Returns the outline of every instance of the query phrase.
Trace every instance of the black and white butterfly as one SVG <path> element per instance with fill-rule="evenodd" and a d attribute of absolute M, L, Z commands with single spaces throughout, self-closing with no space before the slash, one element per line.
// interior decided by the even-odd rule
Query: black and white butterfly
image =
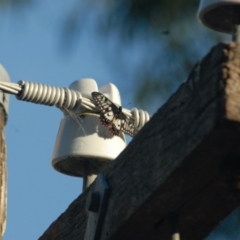
<path fill-rule="evenodd" d="M 125 115 L 122 111 L 122 107 L 120 106 L 118 107 L 104 95 L 102 93 L 96 92 L 92 92 L 92 97 L 96 104 L 100 109 L 101 114 L 100 115 L 100 119 L 103 125 L 107 127 L 113 135 L 117 135 L 117 136 L 122 132 L 123 132 L 133 137 L 135 133 L 133 121 Z"/>

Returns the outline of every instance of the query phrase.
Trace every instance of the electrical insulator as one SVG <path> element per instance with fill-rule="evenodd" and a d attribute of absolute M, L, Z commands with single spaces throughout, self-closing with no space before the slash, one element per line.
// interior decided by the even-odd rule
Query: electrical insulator
<path fill-rule="evenodd" d="M 58 171 L 65 174 L 73 176 L 84 177 L 98 174 L 109 162 L 115 159 L 126 146 L 126 142 L 124 134 L 122 133 L 118 136 L 113 136 L 111 132 L 106 127 L 102 125 L 98 114 L 91 113 L 87 113 L 86 108 L 83 113 L 78 109 L 77 113 L 65 111 L 65 115 L 61 121 L 53 153 L 52 162 L 53 167 Z M 92 79 L 82 79 L 72 83 L 69 88 L 72 90 L 81 92 L 82 96 L 86 98 L 91 98 L 91 92 L 101 92 L 113 102 L 121 106 L 120 94 L 116 86 L 110 83 L 98 88 L 97 83 Z"/>
<path fill-rule="evenodd" d="M 201 0 L 200 3 L 198 11 L 198 16 L 201 22 L 206 26 L 213 30 L 225 33 L 229 33 L 229 34 L 233 33 L 235 25 L 240 23 L 240 0 Z"/>

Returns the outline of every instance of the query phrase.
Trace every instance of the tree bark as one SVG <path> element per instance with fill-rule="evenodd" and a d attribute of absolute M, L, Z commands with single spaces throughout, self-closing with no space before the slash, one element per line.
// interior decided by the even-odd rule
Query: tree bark
<path fill-rule="evenodd" d="M 7 177 L 6 158 L 6 148 L 4 136 L 4 128 L 6 116 L 6 114 L 3 108 L 3 107 L 0 106 L 0 240 L 2 239 L 5 230 L 6 224 L 6 216 L 7 196 Z"/>
<path fill-rule="evenodd" d="M 178 216 L 181 240 L 203 239 L 225 218 L 240 204 L 240 67 L 240 46 L 233 43 L 228 44 L 218 44 L 201 62 L 197 63 L 189 77 L 159 110 L 137 135 L 124 151 L 102 172 L 111 188 L 111 192 L 103 228 L 101 240 L 128 240 L 136 239 L 141 240 L 170 239 L 169 216 L 174 213 Z M 46 231 L 39 239 L 43 240 L 68 239 L 84 239 L 87 220 L 86 200 L 94 188 L 94 182 L 91 187 L 77 198 L 69 207 Z"/>

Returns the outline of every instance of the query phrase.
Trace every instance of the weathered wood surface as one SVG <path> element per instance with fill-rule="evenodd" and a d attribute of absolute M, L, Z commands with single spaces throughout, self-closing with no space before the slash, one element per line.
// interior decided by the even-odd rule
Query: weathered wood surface
<path fill-rule="evenodd" d="M 111 193 L 104 224 L 102 239 L 121 240 L 136 239 L 141 240 L 170 239 L 170 233 L 168 221 L 169 213 L 174 212 L 179 213 L 179 229 L 181 236 L 181 240 L 203 239 L 217 226 L 219 222 L 231 213 L 240 203 L 240 67 L 240 46 L 232 44 L 219 44 L 203 59 L 201 63 L 197 64 L 187 80 L 158 111 L 115 161 L 108 166 L 103 173 L 111 188 Z M 76 199 L 69 207 L 46 231 L 39 240 L 72 239 L 83 239 L 86 227 L 87 213 L 85 204 L 87 195 L 93 189 L 90 188 Z"/>
<path fill-rule="evenodd" d="M 6 114 L 2 106 L 0 106 L 0 240 L 2 239 L 3 235 L 6 225 L 6 219 L 7 191 L 7 177 L 6 158 L 6 148 L 4 136 L 4 127 L 6 118 Z"/>

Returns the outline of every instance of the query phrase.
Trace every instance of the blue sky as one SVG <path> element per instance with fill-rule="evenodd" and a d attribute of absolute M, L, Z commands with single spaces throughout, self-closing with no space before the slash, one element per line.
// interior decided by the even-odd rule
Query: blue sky
<path fill-rule="evenodd" d="M 75 80 L 87 77 L 94 78 L 100 86 L 109 82 L 115 83 L 124 96 L 123 105 L 128 108 L 134 107 L 131 92 L 134 91 L 129 72 L 122 72 L 113 67 L 108 52 L 108 46 L 104 47 L 103 42 L 91 33 L 86 25 L 82 32 L 81 37 L 70 53 L 66 53 L 60 44 L 61 36 L 60 27 L 63 20 L 63 15 L 68 12 L 76 1 L 70 0 L 66 6 L 65 1 L 50 0 L 42 3 L 37 1 L 34 5 L 23 11 L 15 12 L 8 9 L 0 9 L 0 62 L 6 69 L 10 76 L 12 83 L 21 80 L 25 80 L 62 87 L 67 87 Z M 26 240 L 37 239 L 48 227 L 68 206 L 82 191 L 82 179 L 68 176 L 56 172 L 51 166 L 51 158 L 62 114 L 57 108 L 38 105 L 17 100 L 14 96 L 11 95 L 8 122 L 5 131 L 7 146 L 8 184 L 8 195 L 7 228 L 3 240 L 25 239 Z M 127 56 L 128 61 L 135 63 L 139 57 L 138 46 L 134 46 Z"/>
<path fill-rule="evenodd" d="M 62 114 L 57 108 L 38 105 L 17 100 L 14 96 L 10 97 L 9 118 L 6 129 L 8 176 L 8 195 L 7 228 L 4 236 L 4 240 L 22 239 L 29 240 L 38 238 L 47 228 L 68 206 L 82 191 L 82 179 L 68 176 L 56 172 L 51 166 L 51 157 Z M 68 6 L 61 1 L 52 0 L 45 3 L 38 3 L 26 10 L 18 13 L 0 9 L 0 62 L 6 69 L 12 81 L 25 80 L 63 87 L 69 86 L 75 80 L 87 77 L 95 78 L 99 86 L 109 82 L 117 83 L 118 76 L 113 72 L 99 49 L 98 40 L 84 31 L 78 43 L 70 54 L 65 54 L 60 48 L 60 20 L 63 20 L 62 15 L 73 1 L 68 1 Z"/>

